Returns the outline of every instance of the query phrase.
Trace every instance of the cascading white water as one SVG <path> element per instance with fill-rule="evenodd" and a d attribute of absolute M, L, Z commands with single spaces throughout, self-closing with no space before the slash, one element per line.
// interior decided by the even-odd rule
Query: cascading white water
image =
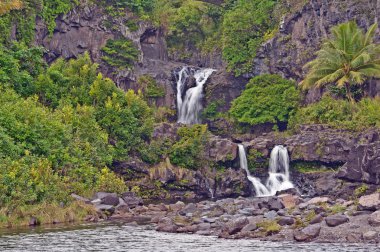
<path fill-rule="evenodd" d="M 247 178 L 251 181 L 256 193 L 256 196 L 260 197 L 265 196 L 270 196 L 275 195 L 277 191 L 285 190 L 294 187 L 290 180 L 289 173 L 289 158 L 288 153 L 286 148 L 280 145 L 275 147 L 271 152 L 269 170 L 269 176 L 265 185 L 261 183 L 260 179 L 252 176 L 248 170 L 248 166 L 245 149 L 243 145 L 239 143 L 239 156 L 241 169 L 245 170 L 247 174 Z"/>
<path fill-rule="evenodd" d="M 196 82 L 196 86 L 188 89 L 186 92 L 184 99 L 182 99 L 182 94 L 184 90 L 186 81 L 191 73 L 188 67 L 184 67 L 180 70 L 177 84 L 177 97 L 178 119 L 178 123 L 189 124 L 194 124 L 201 123 L 200 118 L 200 113 L 202 109 L 203 88 L 210 75 L 216 70 L 213 69 L 204 69 L 196 70 L 193 75 Z"/>

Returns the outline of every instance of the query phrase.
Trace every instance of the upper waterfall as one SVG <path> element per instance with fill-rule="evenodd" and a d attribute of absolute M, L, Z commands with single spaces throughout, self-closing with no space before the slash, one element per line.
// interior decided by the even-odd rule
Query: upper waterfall
<path fill-rule="evenodd" d="M 247 159 L 245 149 L 243 145 L 239 143 L 239 156 L 241 169 L 244 169 L 247 173 L 247 178 L 251 181 L 256 193 L 256 196 L 271 196 L 275 195 L 277 191 L 280 191 L 292 188 L 294 187 L 290 180 L 289 171 L 289 158 L 287 148 L 281 145 L 277 146 L 272 150 L 270 158 L 269 172 L 269 176 L 265 185 L 260 181 L 260 179 L 253 176 L 249 172 Z"/>
<path fill-rule="evenodd" d="M 215 70 L 210 68 L 195 70 L 188 67 L 184 67 L 178 72 L 177 89 L 177 98 L 178 120 L 179 123 L 190 124 L 194 124 L 201 123 L 200 115 L 202 108 L 202 102 L 204 85 L 207 81 L 210 76 Z M 193 76 L 197 85 L 188 89 L 187 88 L 184 98 L 182 98 L 184 92 L 186 87 L 186 83 L 191 75 Z"/>

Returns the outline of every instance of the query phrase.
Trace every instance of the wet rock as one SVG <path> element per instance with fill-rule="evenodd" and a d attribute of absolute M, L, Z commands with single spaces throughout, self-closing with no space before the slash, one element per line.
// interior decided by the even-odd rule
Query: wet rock
<path fill-rule="evenodd" d="M 117 206 L 119 203 L 119 197 L 117 196 L 112 195 L 109 195 L 105 196 L 105 197 L 101 199 L 101 204 L 108 205 Z"/>
<path fill-rule="evenodd" d="M 242 230 L 245 226 L 249 224 L 249 222 L 247 218 L 246 217 L 242 217 L 237 219 L 227 222 L 229 223 L 226 223 L 222 231 L 222 232 L 226 232 L 230 235 L 236 234 L 237 233 Z"/>
<path fill-rule="evenodd" d="M 264 218 L 271 220 L 273 220 L 278 216 L 276 212 L 272 210 L 273 211 L 270 211 L 264 214 Z"/>
<path fill-rule="evenodd" d="M 309 223 L 311 224 L 315 224 L 320 223 L 323 221 L 323 216 L 320 214 L 316 215 L 313 219 L 311 219 Z"/>
<path fill-rule="evenodd" d="M 278 224 L 282 226 L 289 225 L 293 225 L 295 221 L 294 220 L 292 217 L 281 217 L 277 222 Z"/>
<path fill-rule="evenodd" d="M 339 214 L 335 215 L 329 216 L 325 218 L 325 221 L 328 226 L 333 227 L 343 224 L 349 221 L 349 218 L 347 216 L 343 215 L 340 215 Z"/>
<path fill-rule="evenodd" d="M 217 162 L 221 161 L 223 162 L 230 161 L 236 159 L 237 155 L 237 151 L 238 145 L 230 140 L 221 138 L 222 137 L 214 136 L 209 140 L 210 147 L 209 152 L 209 156 Z"/>
<path fill-rule="evenodd" d="M 361 210 L 370 210 L 374 211 L 380 209 L 380 193 L 374 193 L 372 194 L 360 197 L 358 203 L 359 204 L 358 209 Z"/>
<path fill-rule="evenodd" d="M 161 218 L 157 226 L 156 231 L 167 232 L 172 233 L 176 232 L 179 227 L 174 224 L 172 219 L 167 217 Z"/>
<path fill-rule="evenodd" d="M 300 230 L 295 230 L 293 234 L 295 240 L 299 242 L 301 242 L 310 241 L 319 236 L 321 228 L 322 227 L 318 224 L 313 224 L 315 225 L 311 225 Z"/>
<path fill-rule="evenodd" d="M 363 234 L 363 239 L 366 240 L 373 240 L 379 237 L 378 232 L 374 231 L 368 231 L 364 233 Z"/>
<path fill-rule="evenodd" d="M 380 227 L 380 210 L 377 210 L 377 211 L 371 214 L 368 219 L 368 223 L 372 226 L 378 227 L 379 225 Z"/>
<path fill-rule="evenodd" d="M 289 194 L 295 196 L 299 196 L 297 197 L 301 196 L 297 189 L 295 188 L 290 188 L 288 189 L 276 192 L 276 196 L 288 195 Z"/>

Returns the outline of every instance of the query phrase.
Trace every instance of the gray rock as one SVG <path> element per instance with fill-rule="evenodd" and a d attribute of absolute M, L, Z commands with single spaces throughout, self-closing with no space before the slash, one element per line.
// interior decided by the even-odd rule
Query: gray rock
<path fill-rule="evenodd" d="M 201 223 L 197 225 L 197 230 L 200 231 L 210 230 L 211 226 L 210 223 Z"/>
<path fill-rule="evenodd" d="M 282 209 L 278 211 L 277 210 L 277 214 L 280 216 L 284 216 L 288 213 L 283 209 Z"/>
<path fill-rule="evenodd" d="M 272 210 L 277 211 L 284 208 L 284 204 L 281 201 L 281 200 L 276 197 L 272 197 L 268 202 L 268 206 L 269 210 Z"/>
<path fill-rule="evenodd" d="M 351 233 L 346 236 L 346 240 L 351 243 L 357 243 L 361 240 L 361 236 L 363 235 L 355 233 Z"/>
<path fill-rule="evenodd" d="M 309 224 L 314 224 L 321 223 L 323 220 L 323 216 L 320 214 L 316 215 L 313 219 L 310 220 Z"/>
<path fill-rule="evenodd" d="M 281 217 L 277 222 L 278 224 L 282 226 L 289 225 L 293 225 L 295 221 L 294 220 L 292 217 Z"/>
<path fill-rule="evenodd" d="M 368 231 L 364 233 L 363 234 L 363 239 L 366 240 L 374 240 L 374 239 L 379 237 L 378 232 L 374 231 Z"/>
<path fill-rule="evenodd" d="M 86 204 L 90 204 L 91 202 L 90 200 L 86 198 L 73 193 L 70 195 L 70 196 L 76 200 L 79 201 L 85 202 Z"/>
<path fill-rule="evenodd" d="M 117 206 L 119 203 L 119 197 L 117 196 L 112 195 L 108 195 L 104 197 L 101 200 L 101 204 L 108 205 Z"/>
<path fill-rule="evenodd" d="M 270 211 L 264 214 L 264 218 L 266 218 L 270 220 L 273 220 L 278 216 L 276 212 L 274 211 Z"/>
<path fill-rule="evenodd" d="M 106 197 L 106 196 L 110 196 L 117 197 L 117 194 L 116 193 L 100 192 L 96 192 L 94 196 L 94 199 L 102 199 Z"/>
<path fill-rule="evenodd" d="M 359 210 L 373 210 L 371 211 L 379 210 L 380 208 L 380 193 L 374 193 L 372 194 L 360 197 L 358 203 L 359 204 L 358 207 Z"/>
<path fill-rule="evenodd" d="M 379 225 L 380 227 L 380 210 L 377 210 L 377 211 L 371 214 L 368 219 L 368 223 L 372 226 L 378 227 Z"/>
<path fill-rule="evenodd" d="M 329 216 L 325 218 L 325 221 L 328 226 L 333 227 L 343 224 L 349 221 L 349 218 L 347 216 L 338 214 L 336 215 Z"/>
<path fill-rule="evenodd" d="M 319 236 L 321 228 L 322 227 L 318 224 L 314 224 L 316 225 L 311 225 L 302 229 L 303 230 L 295 230 L 293 234 L 295 240 L 299 242 L 310 241 Z"/>
<path fill-rule="evenodd" d="M 193 203 L 191 203 L 189 204 L 180 211 L 179 210 L 179 214 L 184 216 L 189 213 L 193 214 L 194 213 L 198 210 L 196 205 Z"/>
<path fill-rule="evenodd" d="M 135 193 L 131 192 L 126 192 L 122 194 L 122 198 L 127 205 L 131 208 L 134 208 L 140 205 L 143 205 L 143 200 L 139 197 L 136 196 Z"/>
<path fill-rule="evenodd" d="M 254 231 L 258 228 L 256 224 L 254 223 L 249 223 L 249 224 L 243 227 L 241 231 L 242 232 L 250 232 Z"/>
<path fill-rule="evenodd" d="M 100 205 L 95 205 L 96 210 L 100 212 L 106 212 L 110 214 L 114 213 L 115 211 L 115 206 L 111 205 L 98 204 Z"/>
<path fill-rule="evenodd" d="M 247 218 L 246 217 L 242 217 L 234 220 L 232 220 L 225 224 L 224 228 L 223 228 L 222 232 L 226 232 L 230 235 L 236 234 L 237 233 L 242 230 L 245 226 L 249 224 L 249 222 Z"/>

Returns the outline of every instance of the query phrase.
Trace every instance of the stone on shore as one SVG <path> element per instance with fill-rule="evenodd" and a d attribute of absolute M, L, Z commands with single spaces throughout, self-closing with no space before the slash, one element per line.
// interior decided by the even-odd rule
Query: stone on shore
<path fill-rule="evenodd" d="M 370 215 L 368 219 L 368 223 L 372 226 L 376 227 L 380 226 L 380 210 L 379 210 L 375 212 Z"/>
<path fill-rule="evenodd" d="M 349 221 L 349 218 L 347 216 L 338 214 L 336 215 L 334 215 L 326 217 L 325 220 L 326 224 L 330 227 L 334 227 L 345 223 Z"/>
<path fill-rule="evenodd" d="M 374 194 L 367 195 L 360 197 L 358 203 L 359 203 L 359 207 L 358 205 L 359 210 L 374 210 L 372 211 L 379 210 L 380 208 L 380 193 L 372 193 Z"/>
<path fill-rule="evenodd" d="M 305 242 L 310 241 L 319 236 L 321 228 L 322 227 L 318 224 L 314 224 L 316 225 L 311 225 L 302 229 L 303 230 L 295 230 L 293 234 L 295 240 L 299 242 Z"/>

